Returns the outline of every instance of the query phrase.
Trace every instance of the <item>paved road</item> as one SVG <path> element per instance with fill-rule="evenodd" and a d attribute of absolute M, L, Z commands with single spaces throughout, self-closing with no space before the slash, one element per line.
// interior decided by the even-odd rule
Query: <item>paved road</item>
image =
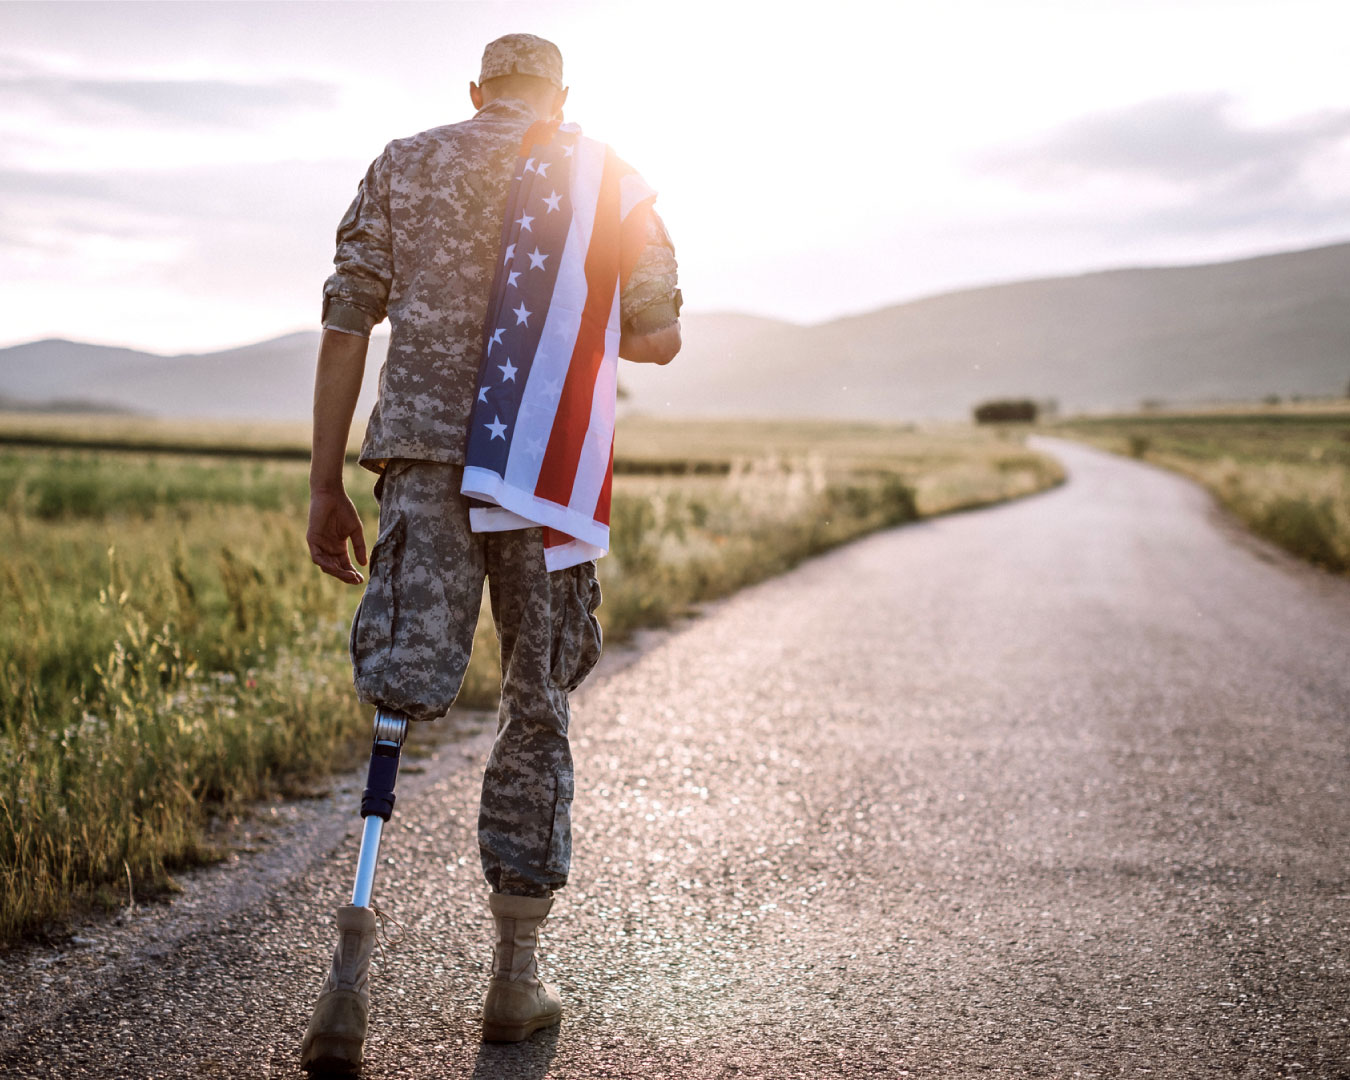
<path fill-rule="evenodd" d="M 445 743 L 406 787 L 377 897 L 409 932 L 378 964 L 367 1077 L 879 1077 L 1350 1076 L 1350 812 L 1350 586 L 1276 554 L 1225 522 L 1198 488 L 1160 471 L 1069 444 L 1048 444 L 1071 471 L 1066 487 L 1015 504 L 902 528 L 855 544 L 727 601 L 584 691 L 574 715 L 578 787 L 574 876 L 548 927 L 546 965 L 564 992 L 565 1024 L 517 1048 L 482 1047 L 476 1021 L 491 946 L 472 832 L 484 737 Z M 140 914 L 105 935 L 12 957 L 0 1072 L 15 1076 L 288 1077 L 331 943 L 330 908 L 347 892 L 354 849 L 325 805 L 285 809 L 284 844 L 195 884 L 177 908 Z"/>

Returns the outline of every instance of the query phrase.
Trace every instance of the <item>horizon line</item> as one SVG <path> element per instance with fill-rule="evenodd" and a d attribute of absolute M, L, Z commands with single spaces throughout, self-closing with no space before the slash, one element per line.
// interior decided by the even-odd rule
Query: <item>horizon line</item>
<path fill-rule="evenodd" d="M 757 319 L 799 329 L 810 329 L 871 315 L 903 306 L 979 291 L 1121 273 L 1182 270 L 1198 270 L 1315 252 L 1350 245 L 1350 235 L 1344 239 L 1307 247 L 1266 249 L 1231 258 L 1211 259 L 1197 262 L 1124 264 L 1023 278 L 1000 278 L 914 295 L 869 308 L 844 312 L 811 322 L 798 322 L 775 315 L 729 308 L 689 309 L 682 313 L 704 317 L 735 317 Z M 0 351 L 46 343 L 61 343 L 134 352 L 159 359 L 175 359 L 208 356 L 272 343 L 301 334 L 321 333 L 322 326 L 313 325 L 280 331 L 261 338 L 204 349 L 161 351 L 120 343 L 67 337 L 57 333 L 0 343 Z M 389 337 L 388 321 L 383 321 L 372 330 L 371 339 Z"/>

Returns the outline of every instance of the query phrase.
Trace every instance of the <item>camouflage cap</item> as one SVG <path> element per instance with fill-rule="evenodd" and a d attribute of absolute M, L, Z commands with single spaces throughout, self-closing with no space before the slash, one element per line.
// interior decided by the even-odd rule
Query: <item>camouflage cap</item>
<path fill-rule="evenodd" d="M 559 89 L 564 89 L 562 56 L 556 45 L 538 36 L 522 33 L 513 33 L 497 38 L 485 47 L 479 80 L 480 84 L 492 78 L 514 74 L 528 75 L 544 79 Z"/>

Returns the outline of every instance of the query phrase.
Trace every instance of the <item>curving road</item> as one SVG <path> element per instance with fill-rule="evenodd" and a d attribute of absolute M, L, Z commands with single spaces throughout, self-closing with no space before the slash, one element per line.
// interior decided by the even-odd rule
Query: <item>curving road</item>
<path fill-rule="evenodd" d="M 1305 568 L 1235 529 L 1194 485 L 1156 469 L 1068 443 L 1042 442 L 1070 471 L 1065 487 L 1011 505 L 912 525 L 864 540 L 728 600 L 593 680 L 575 702 L 577 782 L 575 872 L 546 929 L 546 965 L 564 992 L 565 1023 L 519 1047 L 483 1047 L 476 1022 L 491 944 L 472 828 L 486 733 L 445 741 L 405 784 L 376 898 L 408 931 L 377 963 L 367 1077 L 1203 1077 L 1350 1077 L 1350 583 Z M 0 959 L 0 1074 L 27 1077 L 286 1077 L 295 1073 L 297 1046 L 331 946 L 330 910 L 347 892 L 355 842 L 346 838 L 348 794 L 283 809 L 262 854 L 194 878 L 183 900 L 81 938 Z"/>

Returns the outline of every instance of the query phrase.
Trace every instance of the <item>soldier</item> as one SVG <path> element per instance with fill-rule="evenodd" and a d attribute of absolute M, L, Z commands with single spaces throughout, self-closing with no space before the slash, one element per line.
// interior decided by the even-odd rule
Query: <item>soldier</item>
<path fill-rule="evenodd" d="M 537 929 L 568 877 L 573 770 L 568 741 L 568 696 L 598 660 L 602 638 L 594 613 L 600 597 L 593 561 L 548 573 L 539 528 L 474 533 L 460 485 L 490 296 L 500 260 L 504 213 L 522 140 L 533 124 L 560 120 L 567 95 L 557 46 L 533 35 L 511 33 L 485 47 L 479 81 L 469 85 L 473 118 L 395 141 L 372 163 L 337 231 L 336 270 L 324 285 L 323 336 L 317 363 L 308 541 L 313 560 L 324 572 L 354 585 L 362 582 L 346 547 L 366 563 L 362 526 L 343 485 L 343 459 L 372 327 L 388 315 L 392 337 L 359 461 L 379 475 L 380 533 L 370 552 L 370 581 L 354 619 L 349 643 L 359 699 L 415 721 L 442 717 L 458 692 L 469 656 L 485 577 L 501 646 L 502 690 L 497 735 L 485 770 L 479 820 L 480 851 L 497 935 L 483 1019 L 484 1040 L 517 1041 L 560 1020 L 557 992 L 536 977 Z M 352 1072 L 360 1067 L 368 1011 L 367 974 L 376 922 L 370 907 L 351 905 L 338 909 L 339 942 L 301 1051 L 305 1069 Z M 655 212 L 647 220 L 645 243 L 621 291 L 619 356 L 634 362 L 666 364 L 681 347 L 675 253 Z"/>

